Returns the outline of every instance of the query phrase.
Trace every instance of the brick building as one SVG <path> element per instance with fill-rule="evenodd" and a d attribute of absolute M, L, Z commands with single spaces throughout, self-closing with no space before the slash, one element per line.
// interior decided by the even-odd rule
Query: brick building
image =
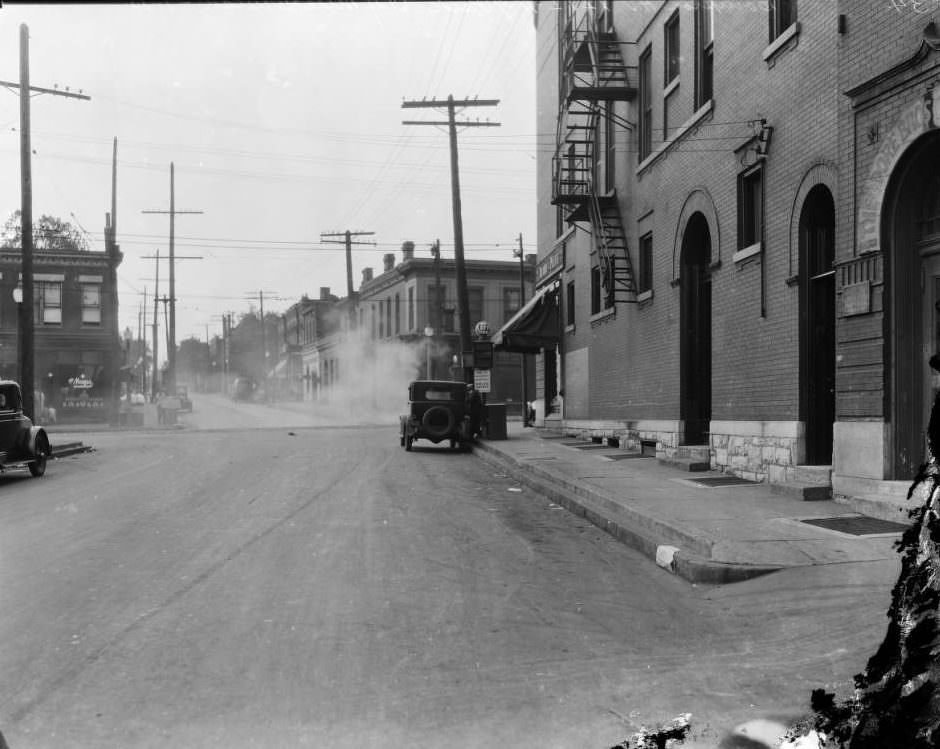
<path fill-rule="evenodd" d="M 835 75 L 840 41 L 837 6 L 830 2 L 669 0 L 662 2 L 537 2 L 538 132 L 556 134 L 554 153 L 541 152 L 538 161 L 540 290 L 559 310 L 557 345 L 547 340 L 538 359 L 541 412 L 573 431 L 616 437 L 629 446 L 654 448 L 660 457 L 707 457 L 713 467 L 757 479 L 784 482 L 794 478 L 797 464 L 831 465 L 833 448 L 835 339 L 834 228 L 838 187 L 840 89 Z"/>
<path fill-rule="evenodd" d="M 122 256 L 116 245 L 110 244 L 106 252 L 71 250 L 36 250 L 33 254 L 34 280 L 34 308 L 32 312 L 34 330 L 35 412 L 41 418 L 40 401 L 46 407 L 55 407 L 59 421 L 105 421 L 111 418 L 119 395 L 119 371 L 127 364 L 118 331 L 118 304 L 116 286 L 116 271 Z M 19 309 L 12 292 L 21 284 L 21 251 L 4 249 L 0 253 L 0 377 L 17 380 L 19 375 L 17 321 Z"/>
<path fill-rule="evenodd" d="M 842 0 L 839 4 L 838 72 L 839 98 L 839 146 L 837 163 L 840 180 L 836 214 L 836 282 L 837 286 L 836 403 L 833 490 L 840 494 L 877 498 L 886 495 L 902 496 L 924 456 L 926 420 L 940 381 L 927 362 L 940 348 L 940 171 L 940 3 L 908 0 Z"/>
<path fill-rule="evenodd" d="M 376 277 L 371 268 L 364 269 L 358 296 L 358 324 L 361 338 L 374 341 L 396 341 L 408 344 L 415 350 L 418 376 L 440 379 L 461 378 L 461 373 L 453 368 L 453 357 L 460 352 L 460 323 L 458 310 L 455 261 L 432 253 L 425 257 L 415 257 L 413 242 L 403 244 L 401 262 L 396 265 L 394 253 L 385 254 L 382 273 Z M 520 269 L 520 261 L 465 260 L 471 330 L 481 321 L 486 321 L 493 333 L 522 307 L 520 273 L 524 274 L 527 298 L 531 297 L 534 272 L 534 257 L 530 256 Z M 495 354 L 491 374 L 491 390 L 487 398 L 492 402 L 506 402 L 508 413 L 521 413 L 522 393 L 522 354 L 500 351 Z M 534 393 L 534 374 L 529 373 L 529 392 Z"/>

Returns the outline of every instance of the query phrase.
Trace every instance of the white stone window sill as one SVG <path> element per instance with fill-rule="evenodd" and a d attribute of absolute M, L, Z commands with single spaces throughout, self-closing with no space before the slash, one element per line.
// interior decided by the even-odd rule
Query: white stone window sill
<path fill-rule="evenodd" d="M 665 86 L 663 93 L 663 100 L 667 99 L 679 86 L 680 77 L 677 74 L 669 84 Z"/>
<path fill-rule="evenodd" d="M 676 130 L 673 136 L 663 143 L 652 153 L 639 163 L 636 169 L 636 174 L 639 175 L 647 168 L 662 156 L 671 146 L 677 142 L 690 130 L 698 124 L 701 120 L 712 112 L 714 102 L 710 100 L 701 107 L 681 126 Z"/>
<path fill-rule="evenodd" d="M 651 289 L 641 292 L 637 295 L 637 302 L 641 303 L 649 301 L 653 299 L 653 291 L 654 290 Z"/>
<path fill-rule="evenodd" d="M 615 306 L 613 306 L 594 314 L 590 318 L 590 322 L 593 323 L 601 321 L 609 317 L 612 317 L 615 313 Z"/>
<path fill-rule="evenodd" d="M 762 242 L 757 242 L 734 253 L 732 260 L 736 263 L 740 263 L 745 261 L 760 254 L 762 250 Z"/>
<path fill-rule="evenodd" d="M 771 43 L 764 50 L 762 57 L 766 62 L 770 62 L 790 40 L 798 36 L 800 32 L 800 26 L 799 22 L 794 22 Z"/>
<path fill-rule="evenodd" d="M 572 324 L 573 325 L 566 325 L 565 329 L 565 333 L 567 334 L 571 334 L 575 332 L 576 326 Z"/>

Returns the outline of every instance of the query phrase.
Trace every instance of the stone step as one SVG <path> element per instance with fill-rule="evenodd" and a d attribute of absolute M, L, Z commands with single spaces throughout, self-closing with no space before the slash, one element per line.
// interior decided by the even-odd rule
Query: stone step
<path fill-rule="evenodd" d="M 915 506 L 915 500 L 910 500 L 897 496 L 881 493 L 847 496 L 843 495 L 835 495 L 834 498 L 837 503 L 844 505 L 856 512 L 872 517 L 907 524 L 911 523 L 907 513 Z"/>
<path fill-rule="evenodd" d="M 832 480 L 832 465 L 797 465 L 792 468 L 792 480 L 808 484 L 815 484 L 827 486 L 831 486 Z"/>
<path fill-rule="evenodd" d="M 806 501 L 813 501 L 828 500 L 832 498 L 832 488 L 827 484 L 823 484 L 798 481 L 788 481 L 780 483 L 770 483 L 770 488 L 772 493 L 779 494 Z"/>
<path fill-rule="evenodd" d="M 707 457 L 703 460 L 696 457 L 682 457 L 677 455 L 672 457 L 661 457 L 657 459 L 660 464 L 669 466 L 684 471 L 693 472 L 710 471 L 710 463 Z"/>

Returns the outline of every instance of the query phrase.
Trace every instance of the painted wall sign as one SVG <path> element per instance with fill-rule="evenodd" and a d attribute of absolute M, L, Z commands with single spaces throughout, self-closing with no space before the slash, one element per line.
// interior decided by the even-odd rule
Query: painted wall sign
<path fill-rule="evenodd" d="M 842 311 L 843 317 L 865 314 L 871 312 L 871 295 L 870 290 L 871 286 L 870 281 L 866 280 L 865 281 L 844 286 L 841 288 Z"/>

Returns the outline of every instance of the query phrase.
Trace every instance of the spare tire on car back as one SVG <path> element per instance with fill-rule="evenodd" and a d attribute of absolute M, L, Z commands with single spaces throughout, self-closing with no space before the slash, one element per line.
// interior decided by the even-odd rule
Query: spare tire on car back
<path fill-rule="evenodd" d="M 442 438 L 451 433 L 454 426 L 454 416 L 452 410 L 441 406 L 433 406 L 426 411 L 422 418 L 422 425 L 423 429 L 431 438 Z"/>

